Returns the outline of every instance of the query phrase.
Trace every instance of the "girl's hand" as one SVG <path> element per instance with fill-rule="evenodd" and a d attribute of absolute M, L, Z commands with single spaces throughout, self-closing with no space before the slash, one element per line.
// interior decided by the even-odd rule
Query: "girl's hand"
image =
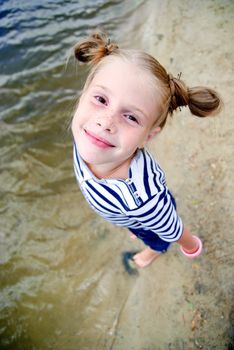
<path fill-rule="evenodd" d="M 190 258 L 194 258 L 200 255 L 202 251 L 203 245 L 202 246 L 202 241 L 196 236 L 193 235 L 192 237 L 196 240 L 197 244 L 197 246 L 195 250 L 191 251 L 186 251 L 181 244 L 180 248 L 181 250 L 184 255 Z"/>

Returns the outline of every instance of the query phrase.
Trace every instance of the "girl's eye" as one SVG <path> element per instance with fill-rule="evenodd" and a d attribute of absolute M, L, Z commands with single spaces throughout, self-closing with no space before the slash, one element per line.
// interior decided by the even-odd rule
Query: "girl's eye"
<path fill-rule="evenodd" d="M 98 102 L 102 104 L 106 104 L 106 99 L 101 96 L 95 96 L 95 98 Z"/>
<path fill-rule="evenodd" d="M 132 122 L 139 124 L 138 121 L 134 115 L 128 114 L 126 114 L 124 115 L 126 119 Z"/>

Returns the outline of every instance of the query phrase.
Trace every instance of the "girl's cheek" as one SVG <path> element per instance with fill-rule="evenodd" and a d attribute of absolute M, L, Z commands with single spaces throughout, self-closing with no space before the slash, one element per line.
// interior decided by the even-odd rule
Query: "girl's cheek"
<path fill-rule="evenodd" d="M 81 121 L 82 117 L 84 114 L 84 112 L 80 106 L 78 106 L 75 112 L 73 119 L 74 123 L 79 123 Z"/>
<path fill-rule="evenodd" d="M 76 115 L 74 115 L 71 123 L 71 128 L 73 135 L 74 135 L 76 128 Z"/>
<path fill-rule="evenodd" d="M 80 111 L 78 107 L 77 110 L 76 110 L 72 119 L 71 126 L 73 133 L 79 124 L 80 122 Z"/>

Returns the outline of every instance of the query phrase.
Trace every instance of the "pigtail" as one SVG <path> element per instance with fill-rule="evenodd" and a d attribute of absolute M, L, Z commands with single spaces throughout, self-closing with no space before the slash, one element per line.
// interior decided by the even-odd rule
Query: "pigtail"
<path fill-rule="evenodd" d="M 188 88 L 184 82 L 180 79 L 179 75 L 177 79 L 170 74 L 168 76 L 168 80 L 171 94 L 168 112 L 172 114 L 174 110 L 183 106 L 188 106 L 192 114 L 201 117 L 205 117 L 216 114 L 221 110 L 222 106 L 222 101 L 220 97 L 216 91 L 212 89 L 205 87 L 198 87 Z"/>
<path fill-rule="evenodd" d="M 200 117 L 205 117 L 219 113 L 223 105 L 223 103 L 220 97 L 216 91 L 210 88 L 204 87 L 194 87 L 188 89 L 189 100 L 189 104 L 188 105 L 190 110 L 192 114 L 197 116 Z"/>
<path fill-rule="evenodd" d="M 85 40 L 84 40 L 76 45 L 75 44 L 74 50 L 74 54 L 77 60 L 84 63 L 88 63 L 92 65 L 95 65 L 104 57 L 111 54 L 114 50 L 118 49 L 117 45 L 109 42 L 109 41 L 104 33 L 94 33 L 91 35 Z"/>

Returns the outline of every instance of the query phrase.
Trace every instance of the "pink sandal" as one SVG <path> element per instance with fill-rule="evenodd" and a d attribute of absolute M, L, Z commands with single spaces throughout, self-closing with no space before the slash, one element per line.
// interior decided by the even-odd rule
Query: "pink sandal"
<path fill-rule="evenodd" d="M 193 253 L 189 253 L 185 251 L 184 250 L 182 246 L 180 246 L 180 249 L 184 255 L 190 258 L 194 258 L 198 256 L 199 256 L 202 251 L 203 247 L 202 242 L 197 236 L 192 236 L 195 238 L 199 245 L 198 249 L 194 252 Z"/>

